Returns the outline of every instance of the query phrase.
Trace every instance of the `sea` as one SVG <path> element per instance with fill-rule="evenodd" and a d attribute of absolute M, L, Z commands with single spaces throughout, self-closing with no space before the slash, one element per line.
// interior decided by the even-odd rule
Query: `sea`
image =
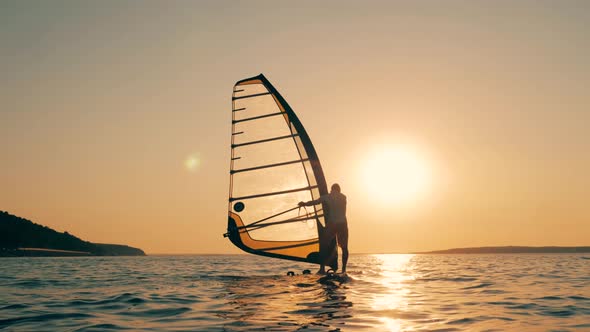
<path fill-rule="evenodd" d="M 314 274 L 318 266 L 250 255 L 201 255 L 122 257 L 42 257 L 0 258 L 0 330 L 7 331 L 344 331 L 590 331 L 590 254 L 451 254 L 447 255 L 411 254 L 360 254 L 350 256 L 348 278 L 324 279 Z M 312 270 L 312 274 L 302 274 L 305 269 Z"/>

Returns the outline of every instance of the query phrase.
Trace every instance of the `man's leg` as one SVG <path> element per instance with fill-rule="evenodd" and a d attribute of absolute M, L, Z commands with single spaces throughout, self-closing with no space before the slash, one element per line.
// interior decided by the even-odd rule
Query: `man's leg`
<path fill-rule="evenodd" d="M 331 268 L 331 270 L 335 272 L 338 268 L 337 231 L 336 226 L 332 223 L 327 223 L 324 234 L 324 247 L 325 249 L 324 254 L 323 265 L 329 267 L 329 272 Z"/>
<path fill-rule="evenodd" d="M 348 258 L 349 253 L 348 250 L 348 229 L 347 224 L 343 224 L 345 225 L 339 225 L 337 233 L 337 237 L 338 243 L 342 250 L 342 272 L 346 274 L 346 269 Z"/>
<path fill-rule="evenodd" d="M 341 247 L 342 249 L 342 273 L 346 273 L 346 269 L 348 258 L 348 249 L 347 244 Z"/>
<path fill-rule="evenodd" d="M 325 268 L 326 264 L 330 264 L 333 259 L 332 252 L 327 253 L 326 250 L 331 247 L 330 241 L 331 242 L 335 240 L 335 235 L 334 230 L 332 225 L 327 224 L 324 229 L 322 235 L 320 235 L 320 268 L 317 273 L 322 275 L 326 274 Z"/>

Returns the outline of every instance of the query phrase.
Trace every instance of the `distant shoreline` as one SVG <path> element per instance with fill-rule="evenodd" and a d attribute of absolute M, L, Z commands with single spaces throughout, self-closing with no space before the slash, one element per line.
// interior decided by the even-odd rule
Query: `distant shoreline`
<path fill-rule="evenodd" d="M 148 256 L 145 254 L 140 255 L 136 254 L 111 253 L 105 254 L 97 254 L 90 252 L 68 250 L 64 250 L 44 248 L 20 248 L 14 249 L 0 248 L 0 258 L 23 257 L 94 257 L 117 256 Z"/>
<path fill-rule="evenodd" d="M 458 248 L 421 252 L 416 252 L 413 254 L 503 254 L 526 253 L 590 253 L 590 246 L 546 246 L 537 247 L 527 246 L 500 246 L 498 247 L 478 247 Z"/>

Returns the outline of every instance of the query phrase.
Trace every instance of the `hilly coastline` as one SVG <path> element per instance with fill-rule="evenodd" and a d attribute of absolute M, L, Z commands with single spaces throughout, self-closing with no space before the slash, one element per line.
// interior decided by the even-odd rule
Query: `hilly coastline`
<path fill-rule="evenodd" d="M 93 243 L 79 239 L 79 238 L 67 232 L 60 233 L 48 227 L 34 223 L 32 221 L 9 214 L 8 212 L 0 211 L 0 257 L 31 256 L 144 256 L 145 254 L 141 249 L 130 247 L 126 245 Z"/>

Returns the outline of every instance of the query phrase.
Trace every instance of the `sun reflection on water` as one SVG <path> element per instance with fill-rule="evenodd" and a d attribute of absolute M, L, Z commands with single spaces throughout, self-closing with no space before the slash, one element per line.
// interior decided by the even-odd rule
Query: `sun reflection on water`
<path fill-rule="evenodd" d="M 400 317 L 400 313 L 406 311 L 409 306 L 408 296 L 410 291 L 406 286 L 406 283 L 415 279 L 411 267 L 411 261 L 414 255 L 410 254 L 381 254 L 379 255 L 374 255 L 376 262 L 376 268 L 379 272 L 378 277 L 375 282 L 382 286 L 382 291 L 374 293 L 371 306 L 374 311 L 383 313 L 379 319 L 383 325 L 383 329 L 387 331 L 401 331 L 405 321 Z"/>
<path fill-rule="evenodd" d="M 385 288 L 385 292 L 377 295 L 373 303 L 373 308 L 381 310 L 390 309 L 396 309 L 407 304 L 404 296 L 410 291 L 405 287 L 404 283 L 415 278 L 411 273 L 409 266 L 410 261 L 414 255 L 407 254 L 384 255 L 375 255 L 376 259 L 382 263 L 377 266 L 380 270 L 380 278 L 376 281 Z"/>

